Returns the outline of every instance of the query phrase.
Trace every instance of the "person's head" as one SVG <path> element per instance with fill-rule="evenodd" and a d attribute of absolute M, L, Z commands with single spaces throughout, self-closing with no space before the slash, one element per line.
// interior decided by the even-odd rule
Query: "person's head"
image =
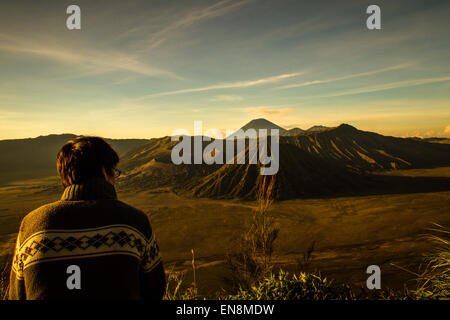
<path fill-rule="evenodd" d="M 115 184 L 116 168 L 120 158 L 117 154 L 106 141 L 98 137 L 91 137 L 87 136 L 78 138 L 69 141 L 62 147 L 57 156 L 57 169 L 64 187 L 74 184 L 80 184 L 89 179 L 95 177 L 99 177 L 103 178 L 111 184 Z"/>

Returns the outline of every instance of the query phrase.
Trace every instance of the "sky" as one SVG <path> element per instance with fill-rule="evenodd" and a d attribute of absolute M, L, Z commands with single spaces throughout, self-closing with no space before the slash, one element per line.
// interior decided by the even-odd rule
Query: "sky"
<path fill-rule="evenodd" d="M 202 120 L 204 129 L 235 129 L 256 118 L 264 118 L 288 129 L 295 127 L 306 129 L 314 125 L 336 126 L 345 122 L 360 129 L 393 136 L 450 137 L 450 1 L 377 1 L 354 0 L 338 1 L 263 0 L 103 1 L 47 1 L 2 0 L 0 4 L 0 139 L 24 138 L 52 134 L 69 133 L 117 138 L 149 138 L 170 135 L 175 129 L 186 129 L 192 132 L 194 120 Z M 66 8 L 75 3 L 81 8 L 81 30 L 68 30 L 66 26 Z M 375 3 L 381 8 L 381 30 L 370 30 L 366 27 L 367 7 Z"/>

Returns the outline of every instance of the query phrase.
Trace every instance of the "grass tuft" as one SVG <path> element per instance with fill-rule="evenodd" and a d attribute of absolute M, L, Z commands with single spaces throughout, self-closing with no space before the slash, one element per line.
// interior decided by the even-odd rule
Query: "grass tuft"
<path fill-rule="evenodd" d="M 433 253 L 426 258 L 427 265 L 425 270 L 418 278 L 418 284 L 417 289 L 412 292 L 416 299 L 450 299 L 450 231 L 446 228 L 436 223 L 434 227 L 429 229 L 431 231 L 435 234 L 430 234 L 427 238 L 435 244 L 435 249 Z"/>

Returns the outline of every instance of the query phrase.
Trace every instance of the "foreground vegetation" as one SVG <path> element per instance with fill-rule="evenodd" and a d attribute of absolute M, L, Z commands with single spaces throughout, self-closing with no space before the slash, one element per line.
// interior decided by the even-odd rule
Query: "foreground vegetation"
<path fill-rule="evenodd" d="M 202 296 L 198 294 L 198 284 L 194 275 L 194 282 L 187 287 L 183 286 L 183 275 L 172 270 L 168 273 L 166 291 L 164 299 L 169 300 L 212 299 L 241 300 L 344 300 L 367 299 L 400 300 L 421 300 L 450 299 L 450 231 L 442 227 L 438 226 L 432 230 L 436 233 L 427 237 L 436 244 L 436 251 L 426 258 L 426 268 L 420 273 L 415 273 L 417 283 L 414 290 L 405 289 L 401 291 L 356 289 L 347 284 L 338 284 L 317 273 L 300 272 L 291 274 L 280 269 L 276 272 L 271 271 L 252 282 L 242 282 L 237 289 L 230 292 L 223 290 L 209 296 Z M 7 294 L 10 263 L 6 263 L 0 270 L 0 299 L 7 299 Z M 192 267 L 195 276 L 196 269 L 194 253 L 192 250 Z"/>
<path fill-rule="evenodd" d="M 436 230 L 443 236 L 429 236 L 437 245 L 437 250 L 424 261 L 428 264 L 422 273 L 416 273 L 416 287 L 412 290 L 405 289 L 401 291 L 383 290 L 370 290 L 363 288 L 356 289 L 347 284 L 338 284 L 331 281 L 317 273 L 310 273 L 300 272 L 296 274 L 290 274 L 281 269 L 276 273 L 270 273 L 249 287 L 239 287 L 236 292 L 230 293 L 223 290 L 211 296 L 198 296 L 197 283 L 194 283 L 185 290 L 181 290 L 183 279 L 179 274 L 170 273 L 168 277 L 167 288 L 164 299 L 171 300 L 210 299 L 239 300 L 364 300 L 368 299 L 385 300 L 450 300 L 450 258 L 449 231 L 441 228 Z"/>
<path fill-rule="evenodd" d="M 228 256 L 227 262 L 232 272 L 233 292 L 221 291 L 209 296 L 199 296 L 198 290 L 194 252 L 192 249 L 192 263 L 194 282 L 184 290 L 181 290 L 183 279 L 181 274 L 171 271 L 168 276 L 166 292 L 164 299 L 172 300 L 185 299 L 214 299 L 237 300 L 359 300 L 367 299 L 390 300 L 433 300 L 450 299 L 450 231 L 439 224 L 430 229 L 432 233 L 424 238 L 434 243 L 435 251 L 425 259 L 425 269 L 419 273 L 400 267 L 404 272 L 414 273 L 416 282 L 415 289 L 409 290 L 405 287 L 402 291 L 384 290 L 369 290 L 365 288 L 356 289 L 348 284 L 338 284 L 331 281 L 317 273 L 300 272 L 292 274 L 280 269 L 275 273 L 271 261 L 275 241 L 277 237 L 278 230 L 268 212 L 272 201 L 274 178 L 270 181 L 264 180 L 258 196 L 258 204 L 247 232 L 243 236 L 240 243 L 240 249 L 237 253 Z M 299 267 L 304 268 L 309 262 L 315 243 L 304 255 L 303 260 L 299 261 Z"/>

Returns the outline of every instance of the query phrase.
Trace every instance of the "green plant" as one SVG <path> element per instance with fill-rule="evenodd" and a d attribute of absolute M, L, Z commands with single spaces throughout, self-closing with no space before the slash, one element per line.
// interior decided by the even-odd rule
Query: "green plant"
<path fill-rule="evenodd" d="M 278 235 L 279 229 L 274 226 L 274 219 L 268 214 L 273 201 L 273 195 L 275 183 L 275 176 L 272 176 L 270 182 L 268 182 L 265 175 L 260 186 L 257 201 L 257 207 L 253 212 L 253 216 L 247 231 L 244 234 L 240 241 L 238 251 L 227 256 L 228 265 L 231 269 L 232 279 L 235 288 L 241 287 L 248 288 L 268 274 L 272 271 L 272 256 L 274 249 L 274 243 Z"/>
<path fill-rule="evenodd" d="M 227 299 L 238 300 L 346 300 L 355 299 L 355 295 L 348 285 L 336 285 L 324 278 L 319 275 L 321 274 L 302 273 L 290 275 L 287 271 L 280 270 L 278 274 L 271 274 L 248 289 L 240 288 L 236 295 L 229 295 Z"/>
<path fill-rule="evenodd" d="M 436 227 L 429 229 L 437 234 L 428 235 L 428 239 L 435 243 L 436 247 L 435 251 L 426 259 L 427 265 L 426 269 L 418 278 L 418 284 L 416 289 L 412 291 L 412 293 L 416 299 L 450 299 L 450 231 L 441 225 L 435 224 Z"/>

